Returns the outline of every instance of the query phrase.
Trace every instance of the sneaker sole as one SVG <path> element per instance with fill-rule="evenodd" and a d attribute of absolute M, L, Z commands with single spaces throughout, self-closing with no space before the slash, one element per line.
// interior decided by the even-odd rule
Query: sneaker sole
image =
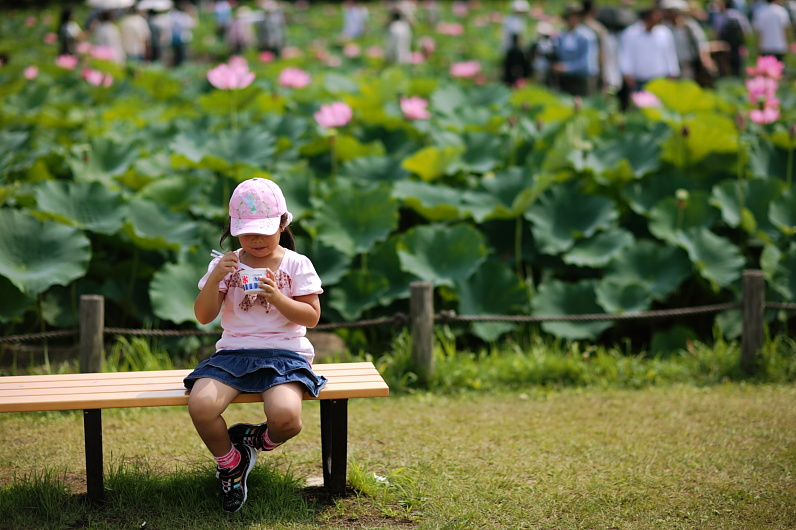
<path fill-rule="evenodd" d="M 237 510 L 232 511 L 228 511 L 225 513 L 235 513 L 241 509 L 245 504 L 247 500 L 248 488 L 247 482 L 248 476 L 251 471 L 256 463 L 258 452 L 253 448 L 247 445 L 243 445 L 249 452 L 250 457 L 249 464 L 246 469 L 243 476 L 242 481 L 242 485 L 244 496 L 243 500 L 240 506 Z"/>

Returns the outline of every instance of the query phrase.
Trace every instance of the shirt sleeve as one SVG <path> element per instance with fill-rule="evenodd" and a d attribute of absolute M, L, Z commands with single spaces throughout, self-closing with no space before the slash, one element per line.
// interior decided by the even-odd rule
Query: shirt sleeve
<path fill-rule="evenodd" d="M 296 256 L 296 261 L 292 279 L 293 285 L 292 296 L 301 296 L 313 294 L 320 294 L 324 292 L 321 286 L 321 280 L 309 258 L 300 254 Z"/>

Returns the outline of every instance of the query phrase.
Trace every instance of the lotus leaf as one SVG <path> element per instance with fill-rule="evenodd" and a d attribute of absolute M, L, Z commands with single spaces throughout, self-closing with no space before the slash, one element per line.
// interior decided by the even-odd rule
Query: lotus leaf
<path fill-rule="evenodd" d="M 389 282 L 385 276 L 377 271 L 368 271 L 354 270 L 344 277 L 340 284 L 333 289 L 330 295 L 329 305 L 339 312 L 346 320 L 351 321 L 358 319 L 364 311 L 378 305 L 381 296 L 389 290 Z"/>
<path fill-rule="evenodd" d="M 629 164 L 633 176 L 638 179 L 656 171 L 660 168 L 661 145 L 672 131 L 663 123 L 657 122 L 650 129 L 644 128 L 628 127 L 622 135 L 596 147 L 587 159 L 585 169 L 589 169 L 597 175 L 602 175 L 618 166 L 621 161 L 626 160 Z"/>
<path fill-rule="evenodd" d="M 469 225 L 459 224 L 451 227 L 440 225 L 425 225 L 412 228 L 401 238 L 398 248 L 401 269 L 437 286 L 443 285 L 451 287 L 459 285 L 467 279 L 487 257 L 487 249 L 482 234 Z"/>
<path fill-rule="evenodd" d="M 30 136 L 28 132 L 6 131 L 0 131 L 0 173 L 5 175 L 10 169 L 11 164 L 17 154 L 28 140 Z"/>
<path fill-rule="evenodd" d="M 337 185 L 320 199 L 313 199 L 316 209 L 313 225 L 321 242 L 337 249 L 347 256 L 370 252 L 376 242 L 385 240 L 391 231 L 397 227 L 399 202 L 391 196 L 391 189 L 386 184 L 370 190 L 361 190 L 350 183 L 338 181 Z"/>
<path fill-rule="evenodd" d="M 333 72 L 329 72 L 324 75 L 324 86 L 326 90 L 332 94 L 354 94 L 360 91 L 360 85 L 354 80 L 347 76 Z"/>
<path fill-rule="evenodd" d="M 716 291 L 720 288 L 728 286 L 740 278 L 746 261 L 737 246 L 727 239 L 711 232 L 707 227 L 693 227 L 679 233 L 681 246 L 687 251 L 692 262 L 696 267 L 702 277 L 708 280 Z"/>
<path fill-rule="evenodd" d="M 384 147 L 380 142 L 376 141 L 366 144 L 362 143 L 353 136 L 345 134 L 339 134 L 336 139 L 335 148 L 339 161 L 344 162 L 365 156 L 377 156 L 384 155 Z"/>
<path fill-rule="evenodd" d="M 525 218 L 532 222 L 531 229 L 538 247 L 543 253 L 556 254 L 568 251 L 575 243 L 576 239 L 587 238 L 599 230 L 609 228 L 618 217 L 618 213 L 614 204 L 609 198 L 585 194 L 572 185 L 566 186 L 554 186 L 544 192 L 536 203 L 531 206 L 525 214 Z"/>
<path fill-rule="evenodd" d="M 565 263 L 583 267 L 603 267 L 625 248 L 634 243 L 634 236 L 626 230 L 619 228 L 614 228 L 608 231 L 598 233 L 588 238 L 578 240 L 571 249 L 564 254 L 562 258 Z"/>
<path fill-rule="evenodd" d="M 459 160 L 464 151 L 464 147 L 449 146 L 439 147 L 427 147 L 420 150 L 405 159 L 402 165 L 403 168 L 418 175 L 425 181 L 430 182 L 446 174 Z"/>
<path fill-rule="evenodd" d="M 699 85 L 692 81 L 676 81 L 665 79 L 657 79 L 645 85 L 645 89 L 657 96 L 665 107 L 682 115 L 711 111 L 717 107 L 717 98 L 709 91 L 703 90 Z"/>
<path fill-rule="evenodd" d="M 652 301 L 648 283 L 621 281 L 606 279 L 598 283 L 595 290 L 596 298 L 600 306 L 607 312 L 620 314 L 627 313 L 634 313 L 644 311 L 648 309 Z"/>
<path fill-rule="evenodd" d="M 114 185 L 112 178 L 125 172 L 135 162 L 139 155 L 140 148 L 138 144 L 134 142 L 122 143 L 108 137 L 96 137 L 91 140 L 87 147 L 75 145 L 72 149 L 72 156 L 67 160 L 77 181 L 101 181 L 109 185 Z"/>
<path fill-rule="evenodd" d="M 749 163 L 749 169 L 754 177 L 759 178 L 770 178 L 774 176 L 784 179 L 787 174 L 788 162 L 789 161 L 788 152 L 778 148 L 771 143 L 755 137 L 747 139 L 745 143 L 749 145 L 748 149 Z M 791 174 L 796 167 L 796 165 L 792 165 Z"/>
<path fill-rule="evenodd" d="M 680 168 L 686 168 L 700 161 L 713 153 L 735 153 L 738 149 L 738 135 L 733 120 L 725 116 L 714 113 L 704 113 L 673 124 L 675 131 L 664 144 L 663 158 L 670 161 Z"/>
<path fill-rule="evenodd" d="M 333 247 L 322 244 L 316 239 L 311 239 L 296 237 L 296 251 L 309 257 L 324 286 L 337 284 L 350 269 L 352 262 L 351 257 L 345 255 Z"/>
<path fill-rule="evenodd" d="M 342 168 L 340 172 L 341 177 L 349 178 L 357 181 L 361 183 L 377 183 L 383 181 L 398 181 L 406 179 L 408 175 L 407 171 L 402 167 L 402 160 L 396 157 L 384 156 L 366 156 L 353 159 L 347 162 Z"/>
<path fill-rule="evenodd" d="M 766 239 L 776 239 L 780 234 L 776 227 L 769 221 L 769 206 L 776 199 L 781 196 L 781 183 L 774 180 L 753 179 L 743 181 L 740 186 L 741 197 L 739 197 L 739 183 L 735 180 L 726 180 L 713 187 L 712 194 L 713 202 L 721 211 L 722 217 L 726 224 L 735 228 L 741 226 L 751 234 Z M 744 226 L 743 219 L 744 211 L 751 219 L 752 226 Z M 742 196 L 743 202 L 743 209 L 739 209 L 739 200 Z"/>
<path fill-rule="evenodd" d="M 393 197 L 404 200 L 404 207 L 411 208 L 429 220 L 435 222 L 461 219 L 460 210 L 462 206 L 462 194 L 458 189 L 440 184 L 434 185 L 421 182 L 407 180 L 398 182 L 394 186 Z"/>
<path fill-rule="evenodd" d="M 528 169 L 517 167 L 511 167 L 503 171 L 499 172 L 494 175 L 488 175 L 481 179 L 480 184 L 481 189 L 466 192 L 462 195 L 464 206 L 479 223 L 487 219 L 510 219 L 522 216 L 544 190 L 552 183 L 552 179 L 546 174 L 534 175 Z"/>
<path fill-rule="evenodd" d="M 294 215 L 294 222 L 303 217 L 307 212 L 312 210 L 311 195 L 314 187 L 312 174 L 306 171 L 300 171 L 295 173 L 282 175 L 277 181 L 285 197 L 288 210 Z"/>
<path fill-rule="evenodd" d="M 120 230 L 127 215 L 127 208 L 120 194 L 110 191 L 102 183 L 95 181 L 87 182 L 46 181 L 40 184 L 36 191 L 37 206 L 40 211 L 46 212 L 59 222 L 77 227 L 81 229 L 109 235 L 114 234 Z"/>
<path fill-rule="evenodd" d="M 460 163 L 466 171 L 477 173 L 485 173 L 490 171 L 497 166 L 501 162 L 502 154 L 506 151 L 505 142 L 499 137 L 493 134 L 482 132 L 473 132 L 464 135 L 465 145 L 466 150 L 463 155 Z"/>
<path fill-rule="evenodd" d="M 156 202 L 168 208 L 173 211 L 183 211 L 195 203 L 203 201 L 205 196 L 204 184 L 200 178 L 192 176 L 170 176 L 152 181 L 144 186 L 139 193 L 138 197 Z"/>
<path fill-rule="evenodd" d="M 215 133 L 199 129 L 180 133 L 171 143 L 170 148 L 177 154 L 181 155 L 198 167 L 207 167 L 221 171 L 226 170 L 239 164 L 260 168 L 266 166 L 272 162 L 272 157 L 276 149 L 276 139 L 272 134 L 257 127 L 252 127 L 235 131 L 223 131 Z"/>
<path fill-rule="evenodd" d="M 385 242 L 378 244 L 374 250 L 367 257 L 367 261 L 368 269 L 378 271 L 384 275 L 389 281 L 389 288 L 382 296 L 380 300 L 381 304 L 387 306 L 395 300 L 410 298 L 410 284 L 420 279 L 416 276 L 401 269 L 400 262 L 397 249 L 400 237 L 392 236 Z"/>
<path fill-rule="evenodd" d="M 85 275 L 91 255 L 90 240 L 78 229 L 58 223 L 39 221 L 29 214 L 15 210 L 3 209 L 0 213 L 0 225 L 3 229 L 0 233 L 0 276 L 6 277 L 14 286 L 27 295 L 36 295 L 45 291 L 53 285 L 65 285 Z"/>
<path fill-rule="evenodd" d="M 662 172 L 649 175 L 639 181 L 635 181 L 625 186 L 622 191 L 624 197 L 633 211 L 641 215 L 647 215 L 654 206 L 663 199 L 673 197 L 678 189 L 689 191 L 695 189 L 696 183 L 679 172 Z"/>
<path fill-rule="evenodd" d="M 449 83 L 441 86 L 435 90 L 430 99 L 430 106 L 437 112 L 446 114 L 452 117 L 455 113 L 456 109 L 466 106 L 468 103 L 467 97 L 463 90 L 457 85 Z"/>
<path fill-rule="evenodd" d="M 528 306 L 528 293 L 527 289 L 509 267 L 494 258 L 484 262 L 467 281 L 463 282 L 459 289 L 460 300 L 458 310 L 461 315 L 506 315 L 525 311 Z M 496 340 L 503 334 L 516 328 L 515 324 L 504 322 L 477 322 L 472 325 L 473 333 L 483 340 L 488 341 Z"/>
<path fill-rule="evenodd" d="M 772 289 L 781 295 L 787 300 L 792 300 L 796 299 L 796 243 L 792 243 L 786 251 L 780 251 L 773 247 L 767 247 L 765 251 L 772 250 L 770 260 L 764 260 L 761 257 L 761 266 L 766 276 L 768 283 Z"/>
<path fill-rule="evenodd" d="M 0 276 L 0 299 L 4 301 L 0 306 L 0 322 L 7 323 L 24 314 L 26 311 L 35 307 L 36 298 L 22 292 L 10 282 L 7 278 Z"/>
<path fill-rule="evenodd" d="M 674 245 L 679 245 L 679 232 L 691 228 L 703 228 L 707 229 L 713 226 L 718 216 L 717 211 L 711 205 L 707 193 L 697 190 L 690 193 L 687 200 L 679 201 L 673 196 L 665 198 L 658 203 L 649 213 L 649 230 L 655 237 Z"/>
<path fill-rule="evenodd" d="M 166 71 L 151 69 L 138 69 L 136 74 L 132 79 L 133 86 L 146 90 L 148 95 L 154 99 L 160 101 L 167 101 L 180 95 L 182 88 L 180 81 L 171 77 Z"/>
<path fill-rule="evenodd" d="M 796 192 L 791 188 L 787 188 L 782 195 L 771 202 L 769 209 L 768 217 L 772 223 L 786 235 L 791 236 L 796 233 Z"/>
<path fill-rule="evenodd" d="M 607 267 L 604 277 L 604 281 L 619 285 L 632 285 L 640 283 L 646 286 L 655 300 L 662 300 L 676 290 L 683 281 L 691 275 L 691 265 L 687 255 L 682 249 L 671 246 L 663 246 L 649 240 L 641 240 L 634 245 L 626 247 L 621 251 Z"/>
<path fill-rule="evenodd" d="M 257 100 L 263 89 L 253 84 L 245 88 L 233 90 L 215 90 L 198 96 L 197 100 L 199 108 L 205 113 L 228 115 L 232 112 L 239 112 L 251 106 L 253 102 Z"/>
<path fill-rule="evenodd" d="M 7 103 L 9 107 L 14 109 L 22 114 L 24 114 L 39 110 L 47 100 L 50 90 L 50 85 L 37 83 L 28 83 L 20 91 L 9 97 Z"/>
<path fill-rule="evenodd" d="M 169 249 L 176 250 L 197 242 L 197 225 L 187 215 L 171 212 L 159 204 L 149 200 L 139 199 L 129 203 L 130 211 L 128 221 L 124 227 L 124 232 L 142 248 L 153 250 Z"/>
<path fill-rule="evenodd" d="M 576 283 L 566 283 L 559 280 L 548 280 L 540 285 L 536 294 L 531 301 L 534 316 L 561 316 L 585 314 L 601 314 L 605 311 L 598 305 L 595 294 L 597 285 L 596 280 L 582 280 Z M 560 338 L 573 340 L 590 339 L 595 339 L 604 331 L 612 326 L 612 322 L 608 321 L 580 322 L 563 321 L 559 322 L 545 322 L 541 324 L 543 330 Z"/>
<path fill-rule="evenodd" d="M 690 342 L 698 339 L 697 335 L 691 328 L 684 326 L 675 326 L 667 330 L 654 333 L 651 341 L 650 350 L 653 355 L 658 355 L 662 353 L 673 353 L 679 350 L 685 350 Z"/>
<path fill-rule="evenodd" d="M 208 270 L 209 257 L 205 257 L 205 253 L 196 252 L 187 259 L 178 263 L 167 263 L 155 273 L 149 287 L 149 295 L 154 313 L 158 318 L 178 324 L 186 322 L 197 322 L 193 309 L 196 298 L 199 293 L 198 282 Z"/>

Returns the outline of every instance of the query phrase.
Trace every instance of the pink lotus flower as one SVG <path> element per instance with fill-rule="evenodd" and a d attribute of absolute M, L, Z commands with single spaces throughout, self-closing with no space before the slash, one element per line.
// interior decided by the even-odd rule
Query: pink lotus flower
<path fill-rule="evenodd" d="M 79 54 L 84 55 L 90 53 L 92 46 L 90 42 L 86 41 L 81 41 L 77 43 L 76 48 L 76 52 Z"/>
<path fill-rule="evenodd" d="M 285 87 L 299 89 L 305 87 L 311 83 L 311 76 L 305 71 L 295 67 L 287 67 L 281 71 L 278 80 L 279 84 Z"/>
<path fill-rule="evenodd" d="M 780 109 L 777 107 L 772 107 L 766 106 L 761 109 L 754 109 L 750 111 L 749 116 L 750 120 L 758 124 L 763 124 L 772 123 L 778 120 L 780 115 Z"/>
<path fill-rule="evenodd" d="M 416 51 L 411 53 L 409 61 L 410 64 L 422 64 L 425 62 L 425 58 L 423 54 L 420 52 Z"/>
<path fill-rule="evenodd" d="M 427 119 L 431 116 L 427 109 L 428 101 L 419 97 L 414 96 L 407 98 L 400 98 L 400 106 L 403 113 L 406 118 L 412 120 Z"/>
<path fill-rule="evenodd" d="M 113 61 L 117 61 L 117 52 L 113 48 L 104 46 L 92 46 L 89 52 L 91 56 L 95 58 L 100 60 Z"/>
<path fill-rule="evenodd" d="M 255 73 L 250 71 L 245 59 L 233 57 L 228 64 L 223 63 L 208 71 L 207 76 L 208 81 L 215 87 L 222 90 L 234 90 L 246 88 L 254 81 Z"/>
<path fill-rule="evenodd" d="M 260 62 L 265 63 L 270 63 L 274 61 L 275 59 L 275 54 L 272 52 L 268 51 L 264 51 L 259 54 L 258 58 L 259 58 Z"/>
<path fill-rule="evenodd" d="M 479 62 L 475 61 L 466 61 L 455 63 L 450 67 L 450 74 L 455 77 L 466 78 L 470 78 L 476 76 L 481 70 L 481 66 Z"/>
<path fill-rule="evenodd" d="M 469 11 L 469 9 L 466 3 L 459 1 L 453 2 L 452 10 L 453 14 L 458 17 L 466 17 Z"/>
<path fill-rule="evenodd" d="M 37 21 L 37 17 L 30 15 L 32 16 L 28 16 L 25 20 L 25 25 L 26 27 L 31 28 L 36 25 Z"/>
<path fill-rule="evenodd" d="M 326 66 L 331 67 L 338 67 L 342 65 L 342 60 L 339 56 L 333 55 L 329 55 L 323 62 Z"/>
<path fill-rule="evenodd" d="M 660 107 L 661 103 L 660 99 L 651 92 L 643 91 L 632 92 L 631 98 L 635 106 L 639 108 L 643 108 Z"/>
<path fill-rule="evenodd" d="M 384 54 L 384 50 L 378 46 L 372 46 L 368 48 L 366 53 L 368 57 L 375 59 L 383 58 Z"/>
<path fill-rule="evenodd" d="M 358 44 L 354 43 L 347 43 L 343 49 L 343 53 L 346 57 L 353 58 L 359 57 L 362 53 L 361 48 Z"/>
<path fill-rule="evenodd" d="M 64 69 L 71 70 L 75 69 L 78 63 L 77 57 L 70 55 L 61 55 L 55 59 L 55 64 L 60 67 Z"/>
<path fill-rule="evenodd" d="M 344 126 L 351 120 L 353 113 L 351 107 L 342 102 L 335 102 L 328 105 L 322 105 L 319 111 L 314 114 L 314 118 L 319 125 L 326 128 L 331 128 Z"/>
<path fill-rule="evenodd" d="M 295 47 L 287 46 L 282 51 L 282 58 L 289 59 L 302 57 L 303 53 L 299 48 Z"/>
<path fill-rule="evenodd" d="M 109 87 L 113 84 L 113 79 L 111 75 L 105 73 L 97 70 L 86 68 L 88 69 L 84 69 L 81 75 L 88 83 L 95 86 L 100 86 Z"/>
<path fill-rule="evenodd" d="M 58 35 L 52 32 L 48 32 L 44 37 L 43 41 L 47 44 L 52 44 L 58 41 Z"/>
<path fill-rule="evenodd" d="M 464 34 L 464 30 L 463 25 L 456 23 L 441 22 L 437 24 L 436 29 L 437 32 L 444 35 L 457 36 Z"/>
<path fill-rule="evenodd" d="M 775 56 L 762 56 L 757 58 L 757 63 L 755 67 L 747 67 L 747 73 L 751 76 L 762 76 L 774 79 L 781 79 L 784 67 L 784 63 L 779 61 Z"/>
<path fill-rule="evenodd" d="M 746 80 L 746 86 L 748 93 L 749 101 L 755 105 L 759 104 L 761 101 L 766 102 L 776 99 L 776 94 L 778 86 L 777 80 L 773 78 L 760 76 L 756 76 Z"/>
<path fill-rule="evenodd" d="M 39 71 L 38 67 L 34 65 L 33 65 L 26 67 L 23 74 L 26 79 L 31 80 L 35 79 L 38 75 Z"/>
<path fill-rule="evenodd" d="M 418 39 L 418 46 L 421 51 L 426 58 L 430 57 L 434 52 L 436 48 L 436 44 L 433 38 L 427 36 L 423 36 Z"/>

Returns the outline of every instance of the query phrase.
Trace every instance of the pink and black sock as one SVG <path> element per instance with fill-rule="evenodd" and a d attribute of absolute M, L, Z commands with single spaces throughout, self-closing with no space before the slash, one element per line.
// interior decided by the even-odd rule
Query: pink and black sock
<path fill-rule="evenodd" d="M 237 448 L 233 444 L 230 450 L 225 456 L 219 457 L 214 457 L 215 460 L 219 469 L 223 469 L 234 468 L 240 463 L 241 459 L 241 455 Z"/>

